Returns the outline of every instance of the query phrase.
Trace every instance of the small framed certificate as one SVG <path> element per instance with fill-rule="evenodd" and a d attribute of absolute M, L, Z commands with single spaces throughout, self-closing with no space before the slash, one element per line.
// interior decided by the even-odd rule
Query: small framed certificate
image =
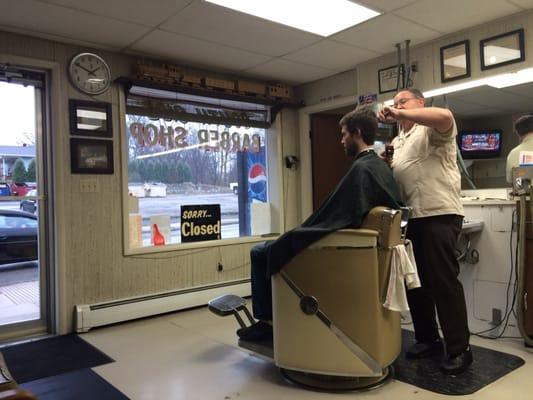
<path fill-rule="evenodd" d="M 379 93 L 382 94 L 382 93 L 395 92 L 400 88 L 404 88 L 404 65 L 402 64 L 398 67 L 397 65 L 382 69 L 378 70 Z"/>

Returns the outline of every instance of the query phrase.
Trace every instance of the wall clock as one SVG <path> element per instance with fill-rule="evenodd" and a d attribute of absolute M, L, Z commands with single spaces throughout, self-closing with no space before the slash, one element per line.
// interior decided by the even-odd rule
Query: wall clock
<path fill-rule="evenodd" d="M 69 76 L 72 84 L 79 90 L 90 95 L 95 95 L 103 93 L 110 87 L 111 79 L 111 75 L 110 70 L 106 62 L 98 55 L 91 53 L 81 53 L 74 56 L 71 61 L 69 67 Z"/>

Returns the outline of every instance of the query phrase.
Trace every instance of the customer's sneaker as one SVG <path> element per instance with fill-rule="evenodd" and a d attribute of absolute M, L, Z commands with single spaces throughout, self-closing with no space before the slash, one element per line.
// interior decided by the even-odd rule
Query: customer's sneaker
<path fill-rule="evenodd" d="M 441 339 L 433 342 L 419 342 L 412 345 L 407 349 L 406 354 L 406 359 L 418 359 L 431 357 L 435 355 L 442 354 L 444 349 Z"/>
<path fill-rule="evenodd" d="M 261 341 L 268 341 L 273 339 L 273 332 L 272 325 L 264 321 L 261 320 L 248 327 L 238 329 L 237 334 L 241 340 L 258 342 Z"/>
<path fill-rule="evenodd" d="M 445 374 L 454 375 L 462 373 L 472 364 L 473 360 L 473 355 L 469 346 L 465 351 L 457 355 L 450 355 L 441 363 L 440 368 L 441 372 Z"/>

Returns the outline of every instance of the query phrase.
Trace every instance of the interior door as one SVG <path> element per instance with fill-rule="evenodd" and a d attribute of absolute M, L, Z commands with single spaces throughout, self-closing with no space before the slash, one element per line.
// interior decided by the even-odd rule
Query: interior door
<path fill-rule="evenodd" d="M 341 136 L 339 122 L 343 115 L 329 114 L 311 114 L 311 141 L 312 163 L 313 203 L 313 211 L 318 208 L 348 170 L 353 162 L 353 158 L 348 158 L 345 154 L 343 146 L 341 142 Z"/>

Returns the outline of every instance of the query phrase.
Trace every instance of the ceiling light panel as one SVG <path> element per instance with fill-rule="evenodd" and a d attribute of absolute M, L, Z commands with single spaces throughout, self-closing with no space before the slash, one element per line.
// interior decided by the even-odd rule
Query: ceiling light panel
<path fill-rule="evenodd" d="M 348 0 L 292 0 L 288 1 L 280 0 L 205 0 L 208 2 L 236 10 L 241 12 L 289 26 L 294 28 L 324 36 L 328 36 L 377 16 L 380 13 Z"/>

